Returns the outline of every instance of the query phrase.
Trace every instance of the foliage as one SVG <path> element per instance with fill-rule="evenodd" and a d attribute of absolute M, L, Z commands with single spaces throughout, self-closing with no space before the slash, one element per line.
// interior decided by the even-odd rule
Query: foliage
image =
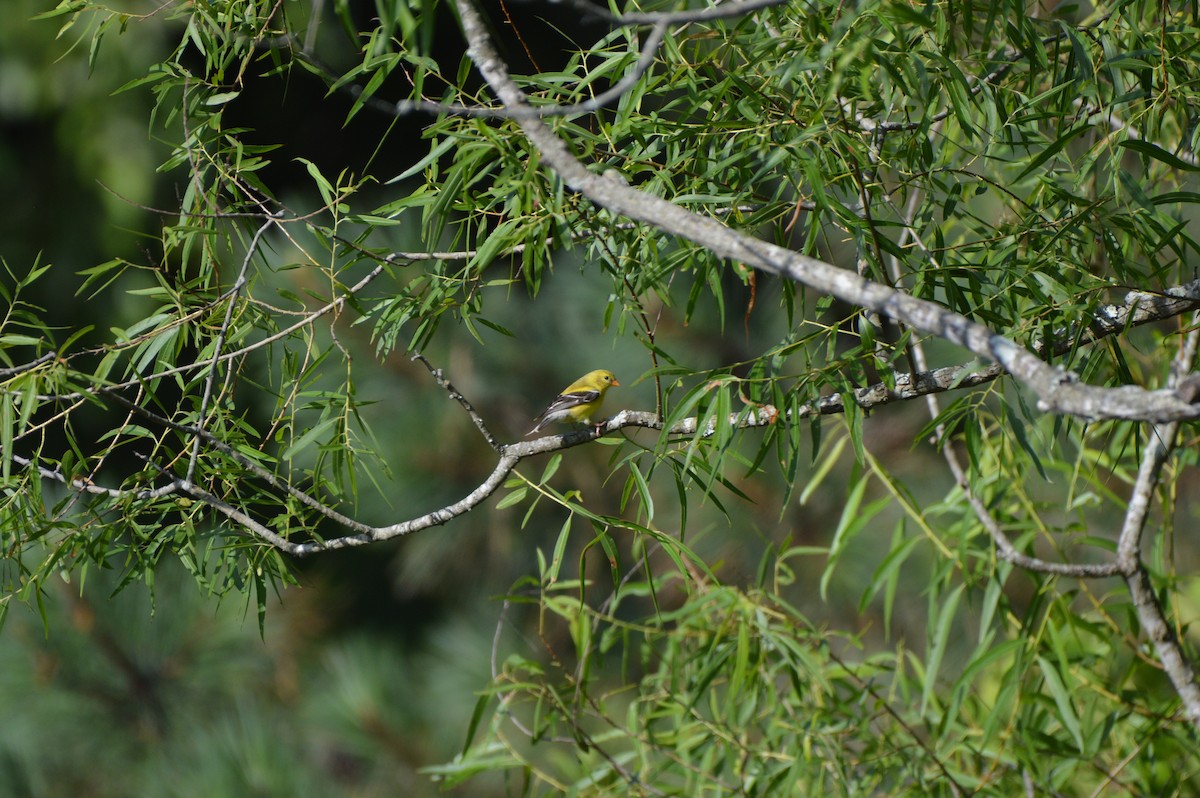
<path fill-rule="evenodd" d="M 806 618 L 757 589 L 747 593 L 727 586 L 701 588 L 677 610 L 660 613 L 651 625 L 625 621 L 581 604 L 566 585 L 543 592 L 541 602 L 551 616 L 572 628 L 575 648 L 545 662 L 511 657 L 496 678 L 490 696 L 498 707 L 485 736 L 452 763 L 429 770 L 452 785 L 479 772 L 506 768 L 525 773 L 535 794 L 594 793 L 716 795 L 743 794 L 1021 794 L 1027 782 L 1079 793 L 1121 787 L 1158 794 L 1183 793 L 1190 774 L 1163 767 L 1164 762 L 1189 760 L 1190 734 L 1164 717 L 1109 716 L 1111 697 L 1086 688 L 1068 693 L 1071 671 L 1093 673 L 1107 681 L 1155 679 L 1144 663 L 1136 663 L 1106 628 L 1081 620 L 1063 601 L 1052 597 L 1035 614 L 1071 642 L 1040 637 L 1012 624 L 985 629 L 959 675 L 942 674 L 921 650 L 903 645 L 866 654 L 859 640 L 814 628 Z M 940 625 L 929 640 L 933 654 L 946 649 L 963 587 L 935 594 L 945 608 L 930 603 Z M 608 666 L 620 672 L 626 688 L 590 689 L 589 671 Z M 1132 755 L 1119 774 L 1102 763 L 1116 750 Z M 647 584 L 626 584 L 626 598 L 645 596 Z M 786 555 L 769 564 L 787 575 Z M 1154 739 L 1155 750 L 1139 757 L 1146 739 Z"/>
<path fill-rule="evenodd" d="M 1148 471 L 1142 454 L 1173 445 L 1177 428 L 1045 413 L 1026 386 L 940 340 L 946 331 L 903 327 L 852 303 L 746 267 L 650 224 L 628 222 L 569 184 L 480 81 L 470 56 L 447 44 L 446 22 L 465 7 L 379 0 L 369 20 L 348 3 L 208 2 L 130 10 L 68 0 L 44 15 L 86 47 L 88 61 L 147 30 L 172 38 L 174 49 L 120 89 L 152 97 L 151 132 L 172 147 L 161 166 L 177 197 L 141 257 L 120 256 L 72 273 L 48 262 L 9 263 L 0 328 L 0 528 L 5 596 L 40 606 L 57 579 L 114 571 L 116 584 L 150 583 L 163 562 L 180 563 L 206 592 L 249 596 L 265 629 L 268 596 L 296 580 L 290 557 L 405 535 L 442 536 L 469 522 L 527 528 L 539 569 L 510 565 L 506 606 L 529 606 L 539 644 L 497 660 L 458 758 L 427 770 L 451 786 L 501 771 L 514 792 L 1012 794 L 1016 792 L 1183 794 L 1196 791 L 1195 724 L 1166 650 L 1188 663 L 1195 588 L 1177 557 L 1174 523 L 1195 513 L 1185 485 L 1195 454 L 1188 446 Z M 1140 0 L 1026 15 L 1023 3 L 810 2 L 738 8 L 699 20 L 623 19 L 571 5 L 572 26 L 489 8 L 514 79 L 576 158 L 642 193 L 959 313 L 1099 386 L 1165 387 L 1191 368 L 1185 307 L 1132 314 L 1141 297 L 1195 292 L 1196 50 L 1200 18 Z M 657 417 L 614 424 L 603 485 L 575 446 L 596 436 L 504 446 L 467 437 L 487 416 L 519 431 L 519 405 L 591 367 L 601 333 L 617 341 L 613 366 Z M 370 116 L 388 121 L 362 151 L 288 149 L 260 134 L 259 97 L 316 76 L 329 93 L 304 111 L 318 117 L 341 100 L 347 131 Z M 1103 566 L 1147 521 L 1138 499 L 1155 500 L 1145 555 L 1098 578 L 1022 565 L 1005 548 L 1042 562 Z M 99 329 L 53 321 L 48 298 L 65 286 L 112 309 Z M 903 390 L 940 365 L 956 370 L 930 392 L 954 391 L 920 420 Z M 1133 582 L 1148 571 L 1169 634 L 1140 638 L 1149 611 Z M 422 354 L 448 374 L 401 364 L 402 382 L 385 383 L 375 365 L 397 354 Z M 855 608 L 835 624 L 809 620 L 839 600 Z M 753 577 L 740 568 L 749 539 L 763 542 Z M 492 511 L 481 502 L 502 481 L 506 492 Z M 430 410 L 441 389 L 464 403 Z M 656 3 L 612 13 L 676 11 Z M 620 96 L 587 104 L 615 85 Z"/>

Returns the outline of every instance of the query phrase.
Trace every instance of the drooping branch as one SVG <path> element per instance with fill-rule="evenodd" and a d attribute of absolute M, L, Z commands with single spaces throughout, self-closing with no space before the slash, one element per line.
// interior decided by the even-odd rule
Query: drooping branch
<path fill-rule="evenodd" d="M 1081 563 L 1053 562 L 1029 555 L 1017 549 L 983 501 L 974 490 L 957 456 L 950 447 L 945 446 L 945 458 L 959 488 L 963 493 L 980 523 L 992 539 L 999 557 L 1021 568 L 1040 573 L 1079 578 L 1099 578 L 1115 576 L 1121 573 L 1121 566 L 1118 562 L 1096 563 Z"/>
<path fill-rule="evenodd" d="M 1180 426 L 1179 421 L 1150 425 L 1142 460 L 1129 502 L 1117 548 L 1117 563 L 1126 581 L 1139 622 L 1154 646 L 1156 654 L 1182 701 L 1188 718 L 1196 729 L 1200 731 L 1200 690 L 1195 667 L 1187 658 L 1163 610 L 1161 601 L 1150 582 L 1149 574 L 1141 555 L 1141 541 L 1155 490 L 1163 468 L 1176 442 Z M 1177 355 L 1171 381 L 1178 382 L 1180 374 L 1193 366 L 1200 341 L 1200 329 L 1193 325 Z"/>

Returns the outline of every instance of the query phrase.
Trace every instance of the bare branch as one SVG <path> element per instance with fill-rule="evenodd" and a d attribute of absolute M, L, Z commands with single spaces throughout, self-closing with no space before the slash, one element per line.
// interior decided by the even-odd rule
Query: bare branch
<path fill-rule="evenodd" d="M 9 368 L 0 369 L 0 379 L 6 379 L 34 369 L 41 365 L 54 360 L 57 356 L 56 352 L 50 351 L 30 362 Z"/>
<path fill-rule="evenodd" d="M 58 468 L 50 469 L 30 459 L 14 454 L 12 460 L 23 467 L 34 467 L 42 477 L 60 483 L 78 492 L 115 498 L 129 497 L 139 499 L 155 499 L 176 492 L 180 486 L 175 483 L 153 489 L 143 489 L 131 490 L 112 488 L 99 485 L 89 479 L 69 478 Z"/>
<path fill-rule="evenodd" d="M 281 548 L 299 557 L 323 551 L 357 546 L 404 536 L 430 527 L 442 525 L 468 512 L 486 500 L 504 481 L 520 461 L 518 456 L 505 452 L 501 456 L 493 470 L 483 482 L 461 500 L 416 518 L 399 523 L 376 528 L 370 533 L 299 544 L 289 542 Z"/>
<path fill-rule="evenodd" d="M 296 544 L 292 543 L 284 536 L 277 534 L 242 511 L 196 485 L 179 483 L 179 489 L 184 493 L 216 510 L 237 523 L 257 537 L 283 551 L 291 553 L 295 553 Z"/>
<path fill-rule="evenodd" d="M 1152 425 L 1149 430 L 1135 484 L 1129 500 L 1117 549 L 1117 561 L 1121 568 L 1121 572 L 1127 575 L 1131 574 L 1141 566 L 1140 554 L 1142 533 L 1161 471 L 1174 445 L 1179 426 L 1177 421 L 1162 425 Z"/>
<path fill-rule="evenodd" d="M 218 445 L 222 451 L 232 456 L 273 487 L 284 490 L 324 516 L 353 530 L 353 534 L 328 539 L 297 542 L 290 539 L 287 534 L 278 534 L 246 513 L 196 484 L 177 478 L 168 485 L 154 490 L 121 490 L 101 487 L 85 480 L 68 480 L 59 472 L 36 466 L 43 476 L 64 483 L 76 490 L 113 497 L 156 498 L 179 491 L 207 505 L 238 524 L 255 537 L 287 553 L 297 556 L 304 556 L 323 551 L 359 546 L 403 536 L 429 527 L 441 525 L 470 511 L 487 499 L 503 482 L 523 457 L 503 451 L 491 474 L 464 498 L 454 503 L 404 522 L 378 527 L 372 527 L 340 514 L 287 483 L 215 439 L 207 431 L 171 423 L 159 417 L 159 421 L 178 429 L 188 431 Z M 595 438 L 591 430 L 586 430 L 586 437 L 574 436 L 563 442 L 563 449 Z M 33 465 L 26 458 L 15 458 L 23 466 Z"/>
<path fill-rule="evenodd" d="M 434 368 L 421 353 L 413 354 L 411 359 L 421 362 L 429 371 L 439 386 L 446 390 L 450 397 L 461 405 L 489 445 L 496 451 L 500 451 L 501 447 L 497 440 L 481 417 L 464 395 L 456 389 L 444 375 L 442 369 Z"/>
<path fill-rule="evenodd" d="M 1160 292 L 1132 291 L 1127 293 L 1122 303 L 1105 305 L 1099 308 L 1090 321 L 1091 332 L 1094 338 L 1125 331 L 1127 327 L 1176 316 L 1195 308 L 1200 299 L 1200 279 L 1183 285 L 1167 288 Z"/>

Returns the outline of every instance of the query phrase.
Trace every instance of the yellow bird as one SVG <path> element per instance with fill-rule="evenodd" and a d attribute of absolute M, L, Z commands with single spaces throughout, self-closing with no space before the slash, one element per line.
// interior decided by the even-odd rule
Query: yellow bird
<path fill-rule="evenodd" d="M 535 419 L 535 426 L 527 435 L 533 435 L 552 422 L 557 421 L 579 424 L 587 423 L 600 408 L 608 388 L 621 385 L 611 371 L 601 369 L 592 371 L 579 378 L 560 393 L 544 412 Z"/>

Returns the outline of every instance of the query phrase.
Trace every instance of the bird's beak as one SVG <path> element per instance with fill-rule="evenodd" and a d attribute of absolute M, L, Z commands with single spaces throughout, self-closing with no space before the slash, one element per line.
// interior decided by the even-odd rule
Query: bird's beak
<path fill-rule="evenodd" d="M 618 380 L 614 377 L 612 383 L 613 386 L 620 386 L 620 384 Z"/>

